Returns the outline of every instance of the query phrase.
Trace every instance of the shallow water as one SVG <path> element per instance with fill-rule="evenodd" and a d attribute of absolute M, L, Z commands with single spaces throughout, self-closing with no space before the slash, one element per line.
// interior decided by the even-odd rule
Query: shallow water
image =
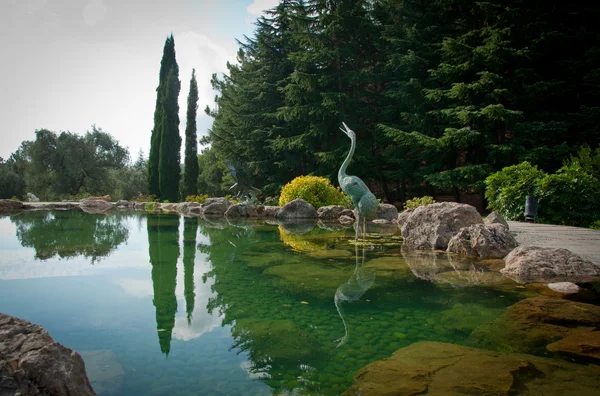
<path fill-rule="evenodd" d="M 348 388 L 358 369 L 412 343 L 427 340 L 466 344 L 471 330 L 498 317 L 506 307 L 523 298 L 522 289 L 476 263 L 448 259 L 445 255 L 413 255 L 402 251 L 398 232 L 386 228 L 387 235 L 370 235 L 366 247 L 355 245 L 353 229 L 332 231 L 306 226 L 287 227 L 245 222 L 230 224 L 222 219 L 206 222 L 196 218 L 129 212 L 93 216 L 76 211 L 38 211 L 0 218 L 0 311 L 44 326 L 56 340 L 82 353 L 94 388 L 99 394 L 130 395 L 226 395 L 311 394 L 336 395 Z"/>

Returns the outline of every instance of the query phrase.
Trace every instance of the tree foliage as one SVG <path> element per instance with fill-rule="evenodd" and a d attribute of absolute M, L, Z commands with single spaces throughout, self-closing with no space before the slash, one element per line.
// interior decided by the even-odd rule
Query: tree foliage
<path fill-rule="evenodd" d="M 238 64 L 229 64 L 227 74 L 211 80 L 217 94 L 215 106 L 206 110 L 215 119 L 207 142 L 212 144 L 210 155 L 224 163 L 235 157 L 251 164 L 258 186 L 268 195 L 275 195 L 281 187 L 300 174 L 333 177 L 348 148 L 347 138 L 337 130 L 343 120 L 357 132 L 358 144 L 353 161 L 355 172 L 389 200 L 405 199 L 407 194 L 451 192 L 460 200 L 460 194 L 483 191 L 485 177 L 503 168 L 526 161 L 551 174 L 583 145 L 598 146 L 599 140 L 600 58 L 600 32 L 595 27 L 600 10 L 596 5 L 575 7 L 567 3 L 544 3 L 513 0 L 470 2 L 463 0 L 398 0 L 360 1 L 284 0 L 257 21 L 254 35 L 239 43 Z"/>
<path fill-rule="evenodd" d="M 154 118 L 154 125 L 151 135 L 151 142 L 148 163 L 148 190 L 151 195 L 174 202 L 178 201 L 181 138 L 179 134 L 178 96 L 180 91 L 179 70 L 175 56 L 175 45 L 172 33 L 165 41 L 159 74 L 159 84 L 156 90 L 157 94 Z"/>
<path fill-rule="evenodd" d="M 184 170 L 182 198 L 192 195 L 196 195 L 198 191 L 197 189 L 199 170 L 198 164 L 197 135 L 197 131 L 196 120 L 198 104 L 198 88 L 194 70 L 193 68 L 190 83 L 190 87 L 187 102 L 187 114 L 185 134 L 185 149 Z"/>

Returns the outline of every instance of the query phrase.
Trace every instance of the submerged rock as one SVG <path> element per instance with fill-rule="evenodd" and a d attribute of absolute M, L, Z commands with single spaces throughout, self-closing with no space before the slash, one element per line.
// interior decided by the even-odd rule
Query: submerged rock
<path fill-rule="evenodd" d="M 435 249 L 442 250 L 446 250 L 450 239 L 462 228 L 477 224 L 483 223 L 482 217 L 473 206 L 451 202 L 441 202 L 423 206 L 416 208 L 412 214 L 403 222 L 401 230 L 406 246 L 412 249 L 425 250 Z"/>
<path fill-rule="evenodd" d="M 600 307 L 594 305 L 566 300 L 546 297 L 536 297 L 523 300 L 511 306 L 493 322 L 482 326 L 474 331 L 471 335 L 471 340 L 476 346 L 503 351 L 510 351 L 540 354 L 550 351 L 549 345 L 553 343 L 552 352 L 569 354 L 571 356 L 588 357 L 583 353 L 579 354 L 573 351 L 572 347 L 564 351 L 560 349 L 561 345 L 571 344 L 570 341 L 563 344 L 557 343 L 558 340 L 569 339 L 577 339 L 579 343 L 586 344 L 588 337 L 592 337 L 594 343 L 598 341 L 594 330 L 600 325 Z"/>
<path fill-rule="evenodd" d="M 84 362 L 78 353 L 54 341 L 47 331 L 40 326 L 21 319 L 0 313 L 0 395 L 51 395 L 55 396 L 86 395 L 96 395 L 86 374 Z"/>
<path fill-rule="evenodd" d="M 535 282 L 571 282 L 578 283 L 596 280 L 600 278 L 600 265 L 584 259 L 578 255 L 566 249 L 545 248 L 534 246 L 523 246 L 515 249 L 505 257 L 506 267 L 501 271 L 504 275 L 509 277 L 520 283 Z"/>
<path fill-rule="evenodd" d="M 465 255 L 476 256 L 482 258 L 503 258 L 518 245 L 514 237 L 509 233 L 507 228 L 500 224 L 476 224 L 463 228 L 449 240 L 447 251 L 450 252 Z"/>
<path fill-rule="evenodd" d="M 393 395 L 415 395 L 420 394 L 443 395 L 589 395 L 598 394 L 597 387 L 600 380 L 600 366 L 585 366 L 558 360 L 522 354 L 501 353 L 446 343 L 434 342 L 419 342 L 397 351 L 389 358 L 377 361 L 360 370 L 354 379 L 353 386 L 342 395 L 348 396 Z"/>
<path fill-rule="evenodd" d="M 93 350 L 91 351 L 81 351 L 81 355 L 85 362 L 86 371 L 95 391 L 101 395 L 108 395 L 117 393 L 120 390 L 125 374 L 122 366 L 119 362 L 114 352 L 109 350 Z"/>

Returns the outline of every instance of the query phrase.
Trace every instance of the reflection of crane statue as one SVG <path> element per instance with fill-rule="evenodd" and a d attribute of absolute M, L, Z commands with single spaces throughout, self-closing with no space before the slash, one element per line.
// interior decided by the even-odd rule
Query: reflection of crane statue
<path fill-rule="evenodd" d="M 355 245 L 356 263 L 355 270 L 349 280 L 337 288 L 334 298 L 334 302 L 339 315 L 341 317 L 345 330 L 345 334 L 340 340 L 337 346 L 338 348 L 345 343 L 349 334 L 347 325 L 343 315 L 342 303 L 347 302 L 351 302 L 359 300 L 362 295 L 371 287 L 375 279 L 375 272 L 364 268 L 365 260 L 365 245 L 363 248 L 362 262 L 359 264 L 358 251 L 358 244 Z"/>
<path fill-rule="evenodd" d="M 362 219 L 363 233 L 363 239 L 366 235 L 366 219 L 375 217 L 378 206 L 377 199 L 362 180 L 356 176 L 350 176 L 346 174 L 346 170 L 354 153 L 356 146 L 356 135 L 344 122 L 343 124 L 345 129 L 340 128 L 351 140 L 351 148 L 346 158 L 342 164 L 338 173 L 338 181 L 341 188 L 346 194 L 350 196 L 354 206 L 357 210 L 356 231 L 355 239 L 357 240 Z"/>
<path fill-rule="evenodd" d="M 251 179 L 249 166 L 246 164 L 236 160 L 235 163 L 231 162 L 227 162 L 227 167 L 236 183 L 229 188 L 231 189 L 237 188 L 238 192 L 237 196 L 245 199 L 245 204 L 254 204 L 256 201 L 258 196 L 262 192 L 257 188 L 250 185 Z"/>

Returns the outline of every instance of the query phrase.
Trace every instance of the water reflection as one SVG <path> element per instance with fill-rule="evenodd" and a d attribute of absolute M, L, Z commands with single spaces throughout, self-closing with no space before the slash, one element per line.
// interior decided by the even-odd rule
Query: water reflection
<path fill-rule="evenodd" d="M 356 264 L 354 272 L 348 281 L 339 286 L 334 295 L 334 303 L 344 326 L 345 334 L 339 341 L 337 347 L 339 347 L 346 343 L 349 335 L 348 327 L 344 316 L 343 303 L 350 303 L 359 300 L 373 284 L 375 280 L 375 272 L 369 268 L 365 268 L 365 258 L 366 246 L 363 244 L 362 251 L 362 257 L 359 261 L 359 254 L 358 243 L 355 246 L 355 256 Z"/>
<path fill-rule="evenodd" d="M 191 325 L 192 316 L 194 309 L 195 296 L 194 275 L 194 270 L 196 250 L 196 238 L 198 230 L 198 218 L 184 218 L 183 246 L 184 284 L 184 293 L 186 304 L 186 309 L 188 325 Z"/>
<path fill-rule="evenodd" d="M 27 211 L 10 218 L 16 227 L 17 237 L 22 246 L 35 248 L 35 259 L 46 260 L 57 256 L 61 258 L 68 258 L 80 256 L 90 259 L 92 264 L 109 255 L 120 245 L 126 242 L 129 236 L 129 230 L 123 223 L 123 219 L 127 216 L 122 214 L 100 215 L 85 214 L 79 210 L 49 212 L 45 211 Z"/>
<path fill-rule="evenodd" d="M 180 255 L 179 242 L 179 216 L 165 216 L 148 214 L 147 225 L 149 248 L 149 256 L 152 267 L 152 279 L 154 294 L 153 302 L 156 312 L 157 331 L 161 352 L 168 356 L 171 346 L 172 331 L 175 324 L 175 315 L 177 311 L 177 299 L 175 293 L 177 273 L 177 261 Z"/>

